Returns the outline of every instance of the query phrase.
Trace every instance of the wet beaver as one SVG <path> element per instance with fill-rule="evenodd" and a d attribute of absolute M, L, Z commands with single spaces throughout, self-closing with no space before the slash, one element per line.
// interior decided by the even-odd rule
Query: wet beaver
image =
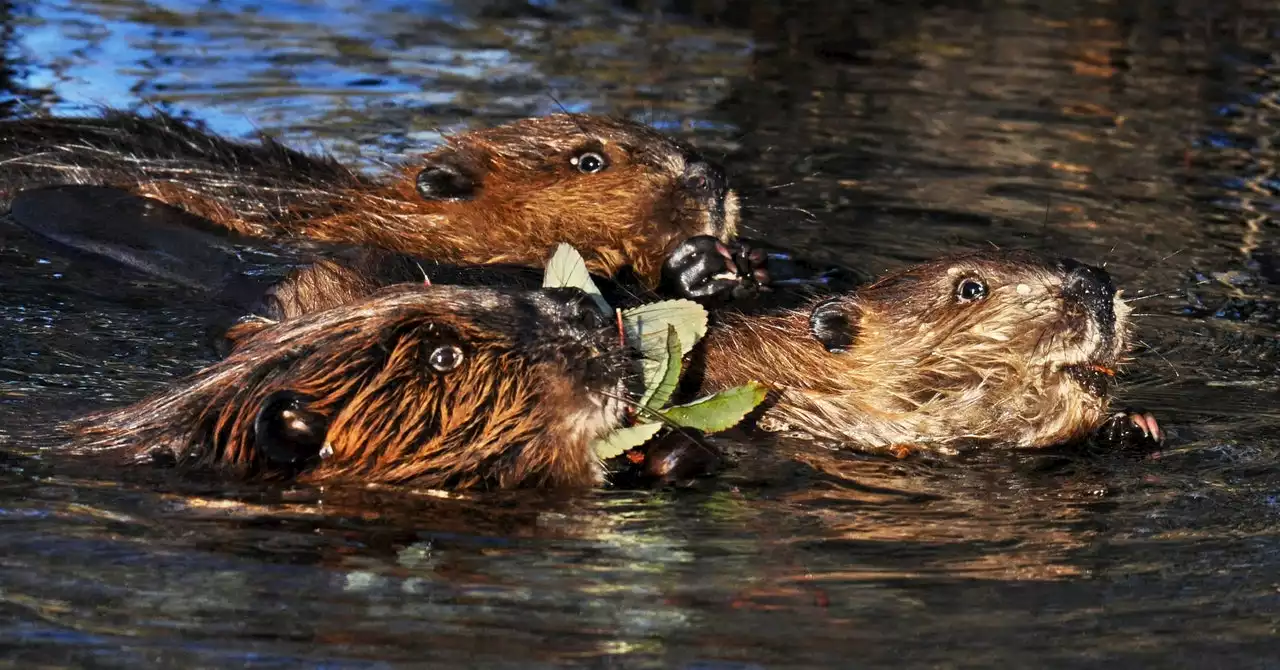
<path fill-rule="evenodd" d="M 230 355 L 165 393 L 130 406 L 86 419 L 74 426 L 87 452 L 130 453 L 140 459 L 270 478 L 295 476 L 302 481 L 406 482 L 433 488 L 583 487 L 601 483 L 604 474 L 589 442 L 622 423 L 634 379 L 632 360 L 586 295 L 574 289 L 519 291 L 403 284 L 384 288 L 357 302 L 304 315 L 258 330 Z"/>
<path fill-rule="evenodd" d="M 174 205 L 237 233 L 258 237 L 317 240 L 383 248 L 452 263 L 514 263 L 540 265 L 558 242 L 570 242 L 583 253 L 592 271 L 608 276 L 636 276 L 650 287 L 663 286 L 686 297 L 707 297 L 739 288 L 733 252 L 749 271 L 748 250 L 731 248 L 738 226 L 738 196 L 728 185 L 723 170 L 688 147 L 646 126 L 620 119 L 575 114 L 532 118 L 448 137 L 443 146 L 396 169 L 391 177 L 371 179 L 331 159 L 302 154 L 264 137 L 257 143 L 231 142 L 164 115 L 149 117 L 112 111 L 99 118 L 37 118 L 0 122 L 0 197 L 6 202 L 25 189 L 62 184 L 111 185 Z"/>
<path fill-rule="evenodd" d="M 760 378 L 778 391 L 759 423 L 766 429 L 797 431 L 853 443 L 873 451 L 918 447 L 948 452 L 973 443 L 1035 448 L 1073 441 L 1108 426 L 1108 394 L 1114 372 L 1129 344 L 1129 310 L 1104 270 L 1067 259 L 1047 257 L 1025 251 L 974 253 L 927 262 L 888 275 L 852 293 L 816 299 L 807 308 L 768 315 L 723 314 L 704 342 L 703 385 L 712 391 Z M 1113 416 L 1159 441 L 1161 434 L 1150 414 Z"/>

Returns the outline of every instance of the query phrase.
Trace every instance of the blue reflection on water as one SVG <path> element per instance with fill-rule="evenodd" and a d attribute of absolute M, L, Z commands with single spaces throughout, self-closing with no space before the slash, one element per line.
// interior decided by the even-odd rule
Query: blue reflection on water
<path fill-rule="evenodd" d="M 461 53 L 446 46 L 397 49 L 385 25 L 410 25 L 425 21 L 462 21 L 452 6 L 442 2 L 400 3 L 390 2 L 193 2 L 170 0 L 137 7 L 106 3 L 37 3 L 16 33 L 18 51 L 33 65 L 18 84 L 53 92 L 58 97 L 51 110 L 63 114 L 81 113 L 103 107 L 132 108 L 144 103 L 172 103 L 220 133 L 243 136 L 257 131 L 261 122 L 312 116 L 318 110 L 345 104 L 357 108 L 370 101 L 394 95 L 419 104 L 448 104 L 455 94 L 430 91 L 430 80 L 437 76 L 475 77 L 487 67 L 511 67 L 511 54 L 498 48 Z"/>

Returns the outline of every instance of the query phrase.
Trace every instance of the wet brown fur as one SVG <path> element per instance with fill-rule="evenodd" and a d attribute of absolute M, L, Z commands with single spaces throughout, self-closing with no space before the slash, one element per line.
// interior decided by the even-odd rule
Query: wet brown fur
<path fill-rule="evenodd" d="M 259 328 L 244 339 L 232 354 L 169 391 L 136 404 L 89 418 L 73 426 L 86 450 L 122 449 L 145 461 L 158 454 L 172 456 L 185 467 L 210 467 L 247 476 L 284 476 L 255 446 L 255 417 L 271 395 L 284 391 L 310 398 L 307 409 L 326 418 L 325 442 L 333 452 L 296 475 L 303 481 L 409 482 L 430 488 L 590 487 L 601 482 L 601 469 L 588 443 L 623 418 L 614 397 L 630 366 L 608 328 L 582 329 L 556 317 L 558 303 L 548 303 L 544 292 L 509 292 L 461 287 L 399 285 L 380 290 L 367 299 Z M 462 365 L 450 372 L 436 372 L 427 365 L 430 352 L 442 343 L 456 343 L 465 353 Z"/>
<path fill-rule="evenodd" d="M 390 177 L 375 179 L 356 174 L 330 159 L 307 156 L 265 139 L 258 145 L 234 143 L 206 134 L 167 116 L 147 118 L 113 112 L 101 119 L 35 119 L 0 123 L 0 156 L 7 174 L 0 178 L 0 189 L 10 197 L 17 189 L 64 183 L 112 185 L 167 202 L 244 234 L 262 237 L 296 237 L 373 246 L 454 263 L 541 263 L 559 241 L 576 245 L 593 271 L 610 277 L 628 266 L 651 285 L 657 284 L 665 254 L 683 238 L 706 233 L 727 240 L 737 233 L 737 196 L 729 190 L 714 195 L 688 186 L 685 169 L 698 156 L 689 148 L 649 128 L 626 120 L 580 115 L 560 115 L 529 119 L 449 137 L 442 147 L 394 170 Z M 476 183 L 474 198 L 426 200 L 416 191 L 415 180 L 423 165 L 439 162 L 458 167 Z M 569 160 L 582 151 L 595 151 L 608 158 L 609 168 L 594 174 L 580 174 Z"/>
<path fill-rule="evenodd" d="M 1079 306 L 1061 295 L 1065 273 L 1054 261 L 1026 252 L 988 252 L 938 260 L 898 271 L 838 300 L 844 313 L 856 327 L 856 339 L 845 353 L 829 353 L 810 333 L 811 308 L 766 316 L 724 315 L 705 341 L 705 386 L 715 390 L 759 378 L 777 389 L 776 400 L 760 424 L 769 429 L 792 430 L 856 444 L 863 448 L 920 447 L 948 450 L 976 442 L 1033 448 L 1065 442 L 1093 432 L 1107 417 L 1106 379 L 1090 366 L 1117 367 L 1128 342 L 1128 309 L 1117 295 L 1113 301 L 1114 329 L 1109 332 Z M 985 300 L 960 305 L 954 293 L 958 280 L 979 276 L 990 288 Z"/>

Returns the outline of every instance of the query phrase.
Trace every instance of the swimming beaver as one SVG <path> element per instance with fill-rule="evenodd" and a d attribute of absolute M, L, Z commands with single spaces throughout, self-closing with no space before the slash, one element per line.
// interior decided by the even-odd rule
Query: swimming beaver
<path fill-rule="evenodd" d="M 403 284 L 382 289 L 359 301 L 303 315 L 258 330 L 224 359 L 158 396 L 84 420 L 73 426 L 85 451 L 122 450 L 139 458 L 272 478 L 295 476 L 302 481 L 406 482 L 433 488 L 587 487 L 603 482 L 603 471 L 589 443 L 622 423 L 635 376 L 631 358 L 585 294 L 575 289 L 520 291 Z"/>
<path fill-rule="evenodd" d="M 703 390 L 717 390 L 760 378 L 778 391 L 759 425 L 770 430 L 795 430 L 876 450 L 920 447 L 949 452 L 970 443 L 1039 448 L 1085 437 L 1108 424 L 1108 388 L 1129 344 L 1129 310 L 1104 270 L 1063 258 L 1052 258 L 1025 251 L 989 251 L 935 260 L 898 271 L 852 293 L 816 299 L 805 309 L 769 315 L 723 314 L 704 341 Z M 1148 414 L 1121 417 L 1156 441 L 1162 438 L 1158 426 Z"/>
<path fill-rule="evenodd" d="M 728 294 L 765 275 L 762 256 L 736 244 L 739 199 L 720 168 L 689 147 L 643 125 L 620 119 L 573 114 L 528 119 L 448 137 L 445 145 L 398 168 L 389 178 L 365 177 L 330 158 L 305 155 L 265 138 L 254 144 L 221 139 L 166 115 L 147 117 L 112 110 L 100 118 L 37 118 L 0 122 L 0 199 L 7 203 L 21 191 L 43 186 L 78 184 L 114 186 L 178 206 L 231 231 L 255 237 L 316 240 L 377 247 L 452 263 L 510 263 L 540 265 L 558 242 L 570 242 L 582 252 L 592 270 L 606 276 L 637 275 L 648 287 L 662 287 L 683 297 L 703 298 Z"/>

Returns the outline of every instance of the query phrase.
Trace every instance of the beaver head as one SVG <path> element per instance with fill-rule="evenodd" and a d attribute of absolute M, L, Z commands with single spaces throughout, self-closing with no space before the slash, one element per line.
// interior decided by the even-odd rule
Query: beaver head
<path fill-rule="evenodd" d="M 164 394 L 84 421 L 77 428 L 91 447 L 127 447 L 140 456 L 269 476 L 294 475 L 305 481 L 409 482 L 437 488 L 507 488 L 521 486 L 587 486 L 601 482 L 602 470 L 588 443 L 622 423 L 632 369 L 629 356 L 588 298 L 578 290 L 507 291 L 449 286 L 397 285 L 357 302 L 299 316 L 259 330 L 242 340 L 232 354 Z"/>
<path fill-rule="evenodd" d="M 1110 381 L 1129 343 L 1128 309 L 1104 269 L 1022 251 L 976 253 L 933 261 L 895 272 L 851 294 L 816 301 L 807 310 L 759 320 L 734 319 L 723 324 L 708 342 L 707 376 L 717 380 L 745 373 L 773 382 L 781 394 L 766 418 L 817 434 L 852 440 L 870 447 L 915 445 L 947 448 L 975 442 L 1021 447 L 1045 446 L 1083 436 L 1105 421 Z M 765 370 L 745 370 L 768 357 L 778 361 Z"/>
<path fill-rule="evenodd" d="M 335 216 L 303 223 L 308 235 L 368 244 L 449 261 L 539 263 L 558 242 L 570 241 L 584 254 L 592 270 L 610 276 L 628 265 L 640 276 L 656 282 L 664 256 L 679 240 L 706 234 L 726 241 L 737 235 L 738 197 L 728 186 L 723 170 L 689 147 L 643 125 L 622 119 L 567 114 L 528 119 L 449 137 L 443 147 L 405 165 L 404 178 L 379 190 L 359 190 Z"/>

